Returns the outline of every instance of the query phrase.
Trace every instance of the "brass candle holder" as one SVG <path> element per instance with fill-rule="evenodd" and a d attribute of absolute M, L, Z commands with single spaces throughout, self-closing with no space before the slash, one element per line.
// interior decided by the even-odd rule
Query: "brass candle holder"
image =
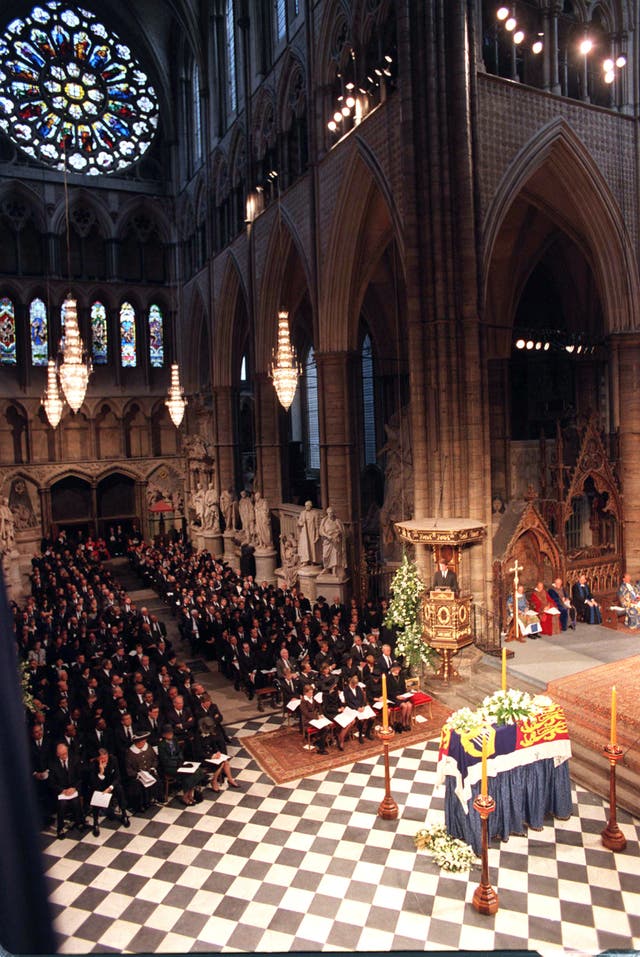
<path fill-rule="evenodd" d="M 480 814 L 482 825 L 482 846 L 481 850 L 482 870 L 481 881 L 474 893 L 472 903 L 475 909 L 482 914 L 492 915 L 497 912 L 499 905 L 498 895 L 489 882 L 488 859 L 488 816 L 496 810 L 495 800 L 489 795 L 484 796 L 480 794 L 474 799 L 473 808 Z"/>
<path fill-rule="evenodd" d="M 626 847 L 627 842 L 617 823 L 616 774 L 617 762 L 623 757 L 623 750 L 618 745 L 608 744 L 602 750 L 609 761 L 610 769 L 610 806 L 608 823 L 601 835 L 603 846 L 613 851 L 623 851 Z"/>
<path fill-rule="evenodd" d="M 391 794 L 390 785 L 389 752 L 389 744 L 395 733 L 392 727 L 377 726 L 376 733 L 383 745 L 385 776 L 385 795 L 378 809 L 378 816 L 385 820 L 393 820 L 397 819 L 398 813 L 398 807 Z"/>

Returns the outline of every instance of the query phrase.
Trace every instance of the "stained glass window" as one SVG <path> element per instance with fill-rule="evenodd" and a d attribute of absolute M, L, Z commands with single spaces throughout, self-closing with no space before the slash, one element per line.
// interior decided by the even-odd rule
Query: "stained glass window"
<path fill-rule="evenodd" d="M 200 82 L 198 65 L 194 63 L 192 73 L 192 85 L 193 121 L 193 146 L 195 163 L 198 164 L 202 161 L 203 149 L 201 113 L 201 101 Z"/>
<path fill-rule="evenodd" d="M 286 0 L 275 0 L 275 17 L 276 37 L 276 41 L 280 41 L 285 37 L 286 31 Z"/>
<path fill-rule="evenodd" d="M 227 0 L 226 13 L 227 66 L 228 70 L 229 98 L 229 105 L 231 112 L 237 111 L 237 91 L 236 68 L 235 35 L 234 4 L 234 0 Z"/>
<path fill-rule="evenodd" d="M 0 364 L 7 365 L 16 365 L 16 335 L 15 312 L 13 303 L 7 296 L 0 299 Z"/>
<path fill-rule="evenodd" d="M 364 442 L 365 464 L 375 464 L 377 460 L 376 447 L 375 403 L 374 380 L 374 370 L 372 344 L 368 333 L 363 340 L 361 355 L 362 367 L 362 392 L 364 427 Z"/>
<path fill-rule="evenodd" d="M 48 362 L 48 344 L 47 313 L 45 304 L 41 299 L 37 298 L 31 302 L 29 312 L 32 365 L 37 366 L 46 366 Z"/>
<path fill-rule="evenodd" d="M 130 303 L 124 302 L 121 307 L 120 312 L 120 337 L 121 363 L 122 367 L 136 367 L 137 362 L 136 349 L 136 334 L 135 311 Z"/>
<path fill-rule="evenodd" d="M 164 364 L 164 339 L 163 316 L 161 309 L 157 304 L 151 304 L 149 311 L 149 344 L 150 364 L 152 368 L 162 368 Z"/>
<path fill-rule="evenodd" d="M 320 469 L 320 444 L 317 370 L 314 349 L 310 347 L 304 366 L 304 379 L 306 391 L 307 435 L 307 464 L 309 469 Z"/>
<path fill-rule="evenodd" d="M 153 87 L 130 50 L 89 11 L 58 0 L 49 0 L 31 11 L 28 17 L 13 19 L 0 39 L 0 126 L 23 151 L 57 169 L 65 169 L 65 161 L 71 170 L 92 175 L 122 171 L 141 158 L 152 142 L 158 122 L 158 100 Z"/>
<path fill-rule="evenodd" d="M 101 302 L 97 301 L 91 305 L 91 322 L 92 360 L 94 365 L 103 365 L 107 363 L 108 359 L 108 340 L 107 317 L 105 306 Z"/>

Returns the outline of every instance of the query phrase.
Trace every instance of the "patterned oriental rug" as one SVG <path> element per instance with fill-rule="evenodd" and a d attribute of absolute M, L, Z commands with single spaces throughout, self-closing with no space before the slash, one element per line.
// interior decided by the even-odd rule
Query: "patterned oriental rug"
<path fill-rule="evenodd" d="M 352 740 L 346 740 L 343 753 L 334 746 L 329 747 L 326 755 L 304 749 L 304 740 L 297 726 L 286 727 L 242 738 L 241 744 L 257 762 L 262 770 L 277 784 L 293 781 L 321 772 L 352 764 L 357 761 L 373 757 L 383 752 L 383 746 L 375 736 L 372 741 L 365 738 L 361 746 L 355 734 Z M 451 711 L 434 700 L 432 704 L 432 718 L 422 723 L 414 723 L 412 730 L 394 734 L 389 746 L 390 750 L 411 746 L 439 736 L 441 728 Z"/>
<path fill-rule="evenodd" d="M 640 771 L 637 744 L 640 734 L 640 655 L 596 667 L 550 682 L 547 687 L 547 693 L 564 708 L 571 737 L 575 738 L 587 747 L 600 753 L 610 737 L 612 686 L 617 688 L 617 743 L 624 749 L 630 748 L 624 762 Z"/>

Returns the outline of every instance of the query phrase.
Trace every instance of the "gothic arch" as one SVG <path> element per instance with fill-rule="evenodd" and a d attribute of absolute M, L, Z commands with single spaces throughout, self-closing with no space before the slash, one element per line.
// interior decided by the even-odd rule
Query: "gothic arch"
<path fill-rule="evenodd" d="M 246 306 L 247 298 L 247 291 L 243 283 L 242 272 L 234 256 L 229 252 L 226 260 L 225 269 L 217 304 L 213 337 L 213 381 L 215 385 L 230 386 L 234 380 L 234 345 L 238 335 L 235 323 L 238 299 L 242 297 Z"/>
<path fill-rule="evenodd" d="M 73 213 L 84 207 L 94 216 L 102 238 L 107 239 L 113 237 L 113 222 L 102 200 L 94 195 L 85 188 L 75 189 L 71 196 L 68 208 L 70 224 L 73 222 Z M 67 208 L 63 194 L 61 195 L 51 218 L 51 231 L 55 234 L 64 235 L 66 228 Z"/>
<path fill-rule="evenodd" d="M 271 352 L 276 340 L 278 310 L 287 309 L 292 316 L 310 286 L 310 270 L 301 239 L 285 208 L 281 207 L 280 213 L 273 215 L 270 235 L 264 267 L 260 278 L 256 322 L 255 368 L 257 372 L 266 371 L 270 360 Z"/>
<path fill-rule="evenodd" d="M 323 268 L 327 302 L 330 310 L 323 318 L 318 346 L 321 351 L 338 351 L 357 349 L 359 315 L 363 297 L 372 273 L 389 243 L 401 236 L 398 213 L 392 201 L 388 186 L 372 153 L 358 141 L 358 152 L 354 153 L 342 179 L 342 185 L 329 232 L 332 237 L 328 257 Z M 402 252 L 398 258 L 402 264 Z"/>
<path fill-rule="evenodd" d="M 275 99 L 272 91 L 263 86 L 259 92 L 254 106 L 252 139 L 254 146 L 254 160 L 262 160 L 267 150 L 275 148 L 277 137 L 277 113 Z"/>
<path fill-rule="evenodd" d="M 126 202 L 119 211 L 116 238 L 122 239 L 126 231 L 136 216 L 147 216 L 157 231 L 161 242 L 166 243 L 171 242 L 172 230 L 171 223 L 164 210 L 156 203 L 146 198 L 133 197 L 130 201 Z"/>
<path fill-rule="evenodd" d="M 22 201 L 28 208 L 27 216 L 31 216 L 37 229 L 42 232 L 46 232 L 46 218 L 42 199 L 36 192 L 36 191 L 25 184 L 16 180 L 10 180 L 0 185 L 0 211 L 4 211 L 5 205 L 14 200 Z"/>
<path fill-rule="evenodd" d="M 278 107 L 277 113 L 279 129 L 285 131 L 289 129 L 294 115 L 299 116 L 303 115 L 306 103 L 306 89 L 304 64 L 289 48 L 285 55 L 285 60 L 279 82 L 277 99 Z M 298 96 L 294 95 L 298 90 Z"/>
<path fill-rule="evenodd" d="M 572 238 L 591 266 L 601 297 L 607 332 L 629 330 L 635 326 L 635 304 L 639 301 L 640 289 L 637 264 L 631 241 L 615 197 L 595 161 L 573 130 L 563 119 L 556 119 L 542 129 L 520 152 L 504 176 L 486 216 L 483 245 L 483 299 L 486 305 L 489 298 L 493 275 L 499 267 L 501 276 L 512 274 L 512 283 L 523 280 L 514 260 L 510 267 L 507 259 L 518 255 L 512 238 L 504 238 L 511 250 L 500 248 L 501 231 L 517 200 L 523 199 L 532 207 L 542 211 L 561 230 Z M 507 326 L 513 317 L 505 314 L 499 324 Z"/>
<path fill-rule="evenodd" d="M 351 13 L 348 3 L 343 0 L 335 0 L 325 6 L 317 43 L 318 82 L 320 86 L 330 85 L 334 83 L 336 71 L 343 63 L 344 58 L 353 46 L 353 40 L 351 28 Z"/>

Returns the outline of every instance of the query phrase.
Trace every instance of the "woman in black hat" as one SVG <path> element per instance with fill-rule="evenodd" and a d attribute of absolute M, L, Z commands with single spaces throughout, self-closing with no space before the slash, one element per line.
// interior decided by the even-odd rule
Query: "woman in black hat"
<path fill-rule="evenodd" d="M 401 696 L 407 692 L 405 679 L 402 673 L 401 666 L 398 661 L 393 661 L 387 676 L 387 693 L 390 705 L 400 711 L 400 723 L 396 725 L 396 729 L 400 732 L 404 730 L 411 730 L 411 718 L 413 706 L 410 700 Z"/>

